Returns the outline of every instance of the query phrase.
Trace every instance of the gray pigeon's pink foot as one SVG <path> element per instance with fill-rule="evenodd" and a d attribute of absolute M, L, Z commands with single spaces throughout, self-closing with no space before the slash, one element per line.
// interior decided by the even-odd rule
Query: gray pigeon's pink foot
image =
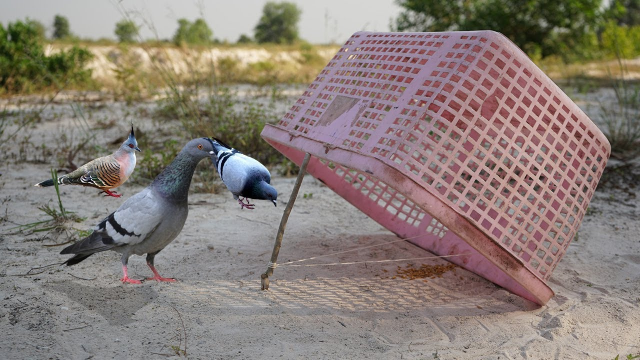
<path fill-rule="evenodd" d="M 117 194 L 116 192 L 112 192 L 107 189 L 103 189 L 103 191 L 106 195 L 104 196 L 109 196 L 118 198 L 122 196 L 121 194 Z"/>
<path fill-rule="evenodd" d="M 123 265 L 123 278 L 120 280 L 124 283 L 139 284 L 143 283 L 139 280 L 132 279 L 128 277 L 128 270 L 126 265 Z"/>
<path fill-rule="evenodd" d="M 139 280 L 132 279 L 128 277 L 125 276 L 120 280 L 124 283 L 136 284 L 140 284 L 143 283 Z"/>
<path fill-rule="evenodd" d="M 161 282 L 175 282 L 178 280 L 171 278 L 165 278 L 158 275 L 151 278 L 147 278 L 146 280 L 153 280 Z"/>
<path fill-rule="evenodd" d="M 145 279 L 148 280 L 153 280 L 161 282 L 175 282 L 178 280 L 171 278 L 165 278 L 161 276 L 152 264 L 148 263 L 147 264 L 150 268 L 154 274 L 154 277 Z"/>
<path fill-rule="evenodd" d="M 250 204 L 249 200 L 246 198 L 239 197 L 238 199 L 238 203 L 241 205 L 241 209 L 242 209 L 246 208 L 251 210 L 254 209 L 255 205 L 254 204 Z M 246 199 L 246 203 L 244 202 Z"/>

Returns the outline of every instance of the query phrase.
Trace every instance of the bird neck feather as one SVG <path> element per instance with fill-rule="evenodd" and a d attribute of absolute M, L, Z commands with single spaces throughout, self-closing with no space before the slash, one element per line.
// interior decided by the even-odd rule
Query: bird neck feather
<path fill-rule="evenodd" d="M 194 171 L 199 160 L 193 158 L 189 155 L 181 152 L 168 167 L 163 170 L 155 179 L 152 185 L 155 189 L 157 191 L 165 197 L 180 201 L 187 201 L 189 188 Z"/>

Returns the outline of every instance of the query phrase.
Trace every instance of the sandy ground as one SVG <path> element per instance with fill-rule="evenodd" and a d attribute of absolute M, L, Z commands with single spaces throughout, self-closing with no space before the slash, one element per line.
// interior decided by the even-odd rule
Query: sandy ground
<path fill-rule="evenodd" d="M 4 144 L 0 181 L 0 357 L 7 359 L 156 359 L 185 357 L 196 359 L 609 359 L 640 353 L 640 202 L 636 190 L 610 189 L 598 190 L 578 235 L 552 276 L 550 285 L 557 295 L 543 308 L 508 292 L 471 272 L 458 268 L 434 279 L 403 279 L 397 276 L 398 267 L 405 269 L 409 263 L 379 261 L 430 256 L 429 252 L 403 242 L 308 175 L 305 179 L 287 229 L 269 292 L 260 290 L 260 273 L 265 272 L 280 219 L 295 179 L 275 176 L 273 182 L 280 194 L 277 209 L 267 202 L 258 202 L 255 211 L 241 210 L 229 193 L 211 194 L 191 193 L 189 218 L 180 236 L 155 258 L 161 275 L 179 279 L 176 283 L 145 282 L 141 285 L 122 285 L 119 255 L 113 252 L 98 254 L 74 267 L 36 268 L 65 261 L 56 237 L 42 233 L 15 233 L 15 225 L 47 219 L 38 207 L 47 203 L 56 206 L 55 190 L 32 187 L 34 182 L 46 179 L 53 162 L 16 162 L 12 157 L 20 146 Z M 101 197 L 96 189 L 62 187 L 63 205 L 86 219 L 75 227 L 87 230 L 143 186 L 126 183 L 119 190 L 125 195 L 119 199 Z M 54 142 L 56 137 L 74 124 L 66 105 L 51 110 L 60 116 L 50 116 L 29 130 L 33 142 Z M 118 126 L 103 133 L 98 141 L 105 148 L 114 148 L 109 142 L 127 132 L 127 121 L 119 121 Z M 142 257 L 130 259 L 130 276 L 141 279 L 151 274 Z M 104 118 L 118 118 L 123 114 L 108 107 Z M 313 266 L 309 264 L 363 262 L 355 265 Z M 139 126 L 152 133 L 152 122 L 139 120 Z M 412 264 L 446 264 L 441 258 Z M 318 259 L 289 264 L 285 262 L 323 255 Z"/>

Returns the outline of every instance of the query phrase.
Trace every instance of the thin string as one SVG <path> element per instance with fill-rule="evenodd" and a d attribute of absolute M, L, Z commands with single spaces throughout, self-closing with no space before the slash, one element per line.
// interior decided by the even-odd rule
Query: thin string
<path fill-rule="evenodd" d="M 304 259 L 289 261 L 285 263 L 279 265 L 287 265 L 295 263 L 300 262 L 317 259 L 318 258 L 328 256 L 332 256 L 350 252 L 371 248 L 381 246 L 387 245 L 414 239 L 422 236 L 429 235 L 427 234 L 422 234 L 411 237 L 404 238 L 394 241 L 377 244 L 367 246 L 348 250 L 332 253 L 320 255 Z"/>
<path fill-rule="evenodd" d="M 439 256 L 420 257 L 416 258 L 393 259 L 379 260 L 365 261 L 343 262 L 338 263 L 314 264 L 297 264 L 285 263 L 280 265 L 284 266 L 284 265 L 292 267 L 305 267 L 326 266 L 349 265 L 357 264 L 372 263 L 381 263 L 394 262 L 407 261 L 420 260 L 441 258 L 445 258 L 461 256 L 471 255 L 469 252 L 464 254 L 458 254 Z"/>

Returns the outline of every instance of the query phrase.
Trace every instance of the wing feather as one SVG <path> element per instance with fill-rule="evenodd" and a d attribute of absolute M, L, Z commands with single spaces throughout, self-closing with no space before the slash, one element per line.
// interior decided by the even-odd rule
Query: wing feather
<path fill-rule="evenodd" d="M 67 184 L 71 183 L 94 186 L 100 188 L 111 188 L 120 183 L 120 165 L 116 159 L 111 155 L 110 155 L 95 159 L 85 164 L 76 170 L 60 178 L 59 183 Z"/>
<path fill-rule="evenodd" d="M 159 208 L 163 200 L 158 198 L 153 191 L 148 188 L 130 198 L 117 210 L 97 226 L 99 227 L 95 230 L 104 232 L 107 236 L 109 240 L 105 239 L 105 242 L 111 243 L 116 246 L 129 245 L 135 245 L 140 243 L 147 239 L 150 234 L 162 223 L 163 213 Z"/>

